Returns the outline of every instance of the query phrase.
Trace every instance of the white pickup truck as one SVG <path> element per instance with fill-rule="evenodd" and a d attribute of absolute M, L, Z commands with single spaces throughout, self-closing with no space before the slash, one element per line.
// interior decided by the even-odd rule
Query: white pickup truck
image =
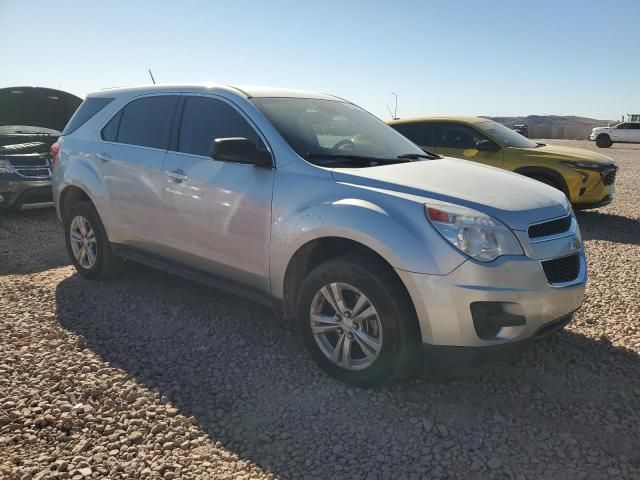
<path fill-rule="evenodd" d="M 623 122 L 615 125 L 604 127 L 597 127 L 593 129 L 589 139 L 596 142 L 597 146 L 601 148 L 608 148 L 614 143 L 640 143 L 640 122 Z"/>

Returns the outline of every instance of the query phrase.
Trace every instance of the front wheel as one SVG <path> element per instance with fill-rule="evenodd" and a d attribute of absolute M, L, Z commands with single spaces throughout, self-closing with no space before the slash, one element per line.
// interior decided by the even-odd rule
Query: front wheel
<path fill-rule="evenodd" d="M 407 294 L 392 270 L 378 259 L 355 255 L 350 255 L 330 260 L 316 267 L 303 281 L 298 299 L 297 316 L 300 331 L 307 348 L 320 367 L 338 379 L 359 386 L 374 386 L 389 383 L 411 372 L 418 358 L 420 339 L 416 316 Z"/>
<path fill-rule="evenodd" d="M 605 134 L 602 134 L 597 136 L 596 141 L 596 145 L 600 148 L 609 148 L 612 144 L 612 142 L 609 136 Z"/>

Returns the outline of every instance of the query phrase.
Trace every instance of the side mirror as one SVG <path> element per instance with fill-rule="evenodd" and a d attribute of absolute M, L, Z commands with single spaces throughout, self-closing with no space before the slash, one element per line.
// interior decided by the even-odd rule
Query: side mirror
<path fill-rule="evenodd" d="M 258 167 L 267 168 L 272 168 L 272 158 L 270 153 L 265 150 L 259 150 L 251 140 L 241 137 L 232 137 L 228 138 L 215 138 L 211 146 L 210 157 L 216 160 L 254 165 Z"/>
<path fill-rule="evenodd" d="M 481 140 L 477 142 L 476 141 L 476 146 L 475 148 L 480 151 L 495 151 L 499 150 L 499 146 L 492 142 L 492 141 L 485 139 L 486 140 Z"/>

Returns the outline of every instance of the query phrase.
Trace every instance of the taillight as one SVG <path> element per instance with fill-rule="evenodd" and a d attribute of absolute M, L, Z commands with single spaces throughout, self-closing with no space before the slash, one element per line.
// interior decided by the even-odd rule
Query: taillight
<path fill-rule="evenodd" d="M 58 142 L 56 142 L 50 146 L 50 155 L 51 169 L 52 171 L 55 165 L 55 164 L 58 159 L 60 146 Z"/>

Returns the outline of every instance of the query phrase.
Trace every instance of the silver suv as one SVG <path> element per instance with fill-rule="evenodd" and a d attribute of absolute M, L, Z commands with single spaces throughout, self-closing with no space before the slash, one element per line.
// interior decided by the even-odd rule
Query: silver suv
<path fill-rule="evenodd" d="M 587 267 L 577 222 L 564 194 L 539 182 L 490 167 L 428 154 L 372 115 L 345 100 L 328 95 L 267 88 L 214 85 L 192 86 L 184 85 L 105 90 L 89 95 L 74 117 L 76 130 L 60 137 L 53 174 L 54 198 L 71 259 L 79 273 L 88 279 L 104 279 L 116 273 L 125 258 L 248 296 L 280 309 L 296 325 L 309 352 L 322 368 L 344 381 L 363 386 L 389 382 L 410 371 L 420 358 L 432 362 L 509 351 L 564 326 L 583 301 Z"/>

